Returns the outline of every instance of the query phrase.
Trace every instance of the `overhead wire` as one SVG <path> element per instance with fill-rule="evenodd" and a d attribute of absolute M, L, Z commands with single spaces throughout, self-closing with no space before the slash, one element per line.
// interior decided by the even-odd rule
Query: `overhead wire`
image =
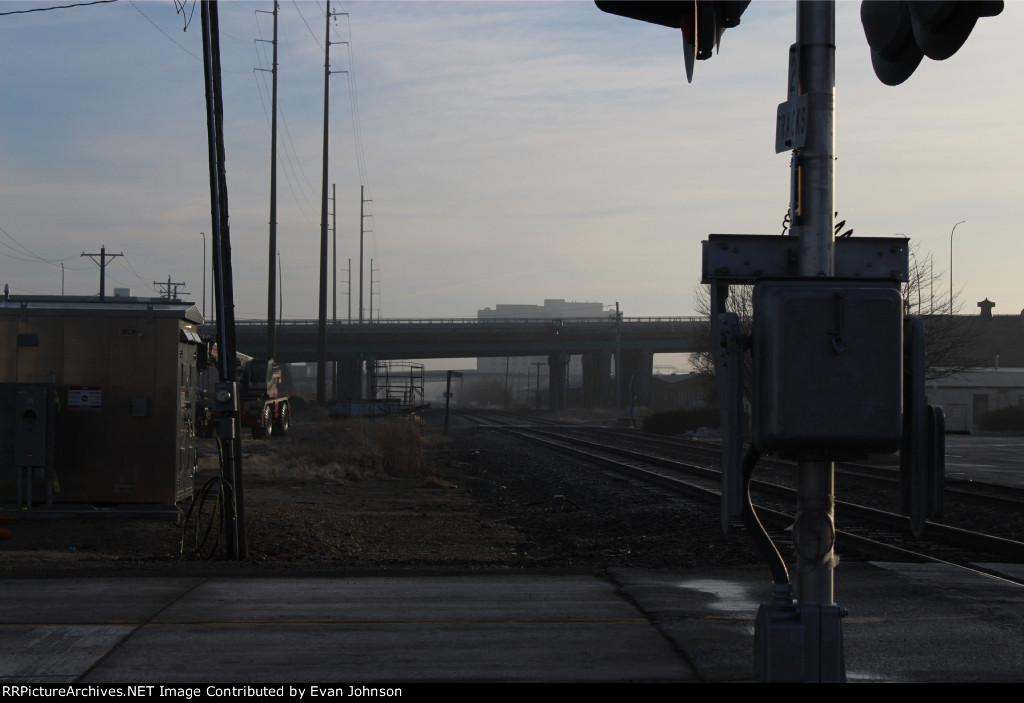
<path fill-rule="evenodd" d="M 129 0 L 129 4 L 140 14 L 162 35 L 187 54 L 198 61 L 202 61 L 202 57 L 195 54 L 172 37 L 166 32 L 152 19 L 133 1 Z M 175 4 L 178 5 L 177 1 Z M 186 28 L 187 30 L 187 21 Z"/>
<path fill-rule="evenodd" d="M 308 22 L 302 13 L 298 3 L 296 0 L 292 0 L 292 4 L 296 7 L 295 8 L 318 48 L 323 52 L 323 47 L 320 43 L 316 35 L 313 31 Z M 316 6 L 320 7 L 319 2 Z"/>
<path fill-rule="evenodd" d="M 314 206 L 309 198 L 307 189 L 300 189 L 297 193 L 296 188 L 297 172 L 292 156 L 294 149 L 283 110 L 279 103 L 278 108 L 279 127 L 287 137 L 279 143 L 278 159 L 280 165 L 284 167 L 283 171 L 286 183 L 294 201 L 303 217 L 310 226 L 315 226 L 306 212 L 314 210 Z M 267 69 L 258 68 L 253 71 L 254 78 L 268 128 L 271 126 L 271 117 L 265 94 L 266 86 L 262 85 L 258 73 Z M 301 193 L 306 202 L 306 208 L 300 201 L 299 192 Z M 257 50 L 257 58 L 259 54 Z"/>
<path fill-rule="evenodd" d="M 150 288 L 157 292 L 159 292 L 157 288 L 152 281 L 148 281 L 140 276 L 129 261 L 127 255 L 123 255 L 114 259 L 122 266 L 126 268 L 129 272 L 145 286 Z M 122 281 L 120 281 L 112 278 L 116 282 L 120 283 L 124 286 L 128 285 Z"/>
<path fill-rule="evenodd" d="M 372 193 L 369 183 L 361 125 L 359 106 L 351 20 L 349 13 L 345 11 L 344 16 L 346 21 L 347 39 L 344 43 L 347 48 L 348 69 L 346 73 L 348 80 L 349 103 L 357 170 L 360 182 L 364 187 L 364 196 L 366 200 L 366 207 L 363 214 L 370 221 L 371 225 L 369 229 L 363 229 L 364 234 L 369 234 L 371 251 L 375 259 L 379 260 L 373 205 Z"/>
<path fill-rule="evenodd" d="M 48 259 L 37 254 L 23 245 L 6 230 L 0 225 L 0 232 L 8 239 L 16 245 L 17 249 L 8 244 L 0 239 L 0 246 L 4 246 L 27 254 L 30 258 L 21 258 L 8 254 L 3 255 L 22 261 L 35 261 L 52 265 L 58 268 L 61 261 L 69 261 L 76 257 L 69 257 L 61 259 Z"/>
<path fill-rule="evenodd" d="M 4 11 L 0 12 L 0 16 L 7 15 L 25 14 L 39 12 L 66 9 L 117 2 L 119 0 L 88 0 L 88 1 L 71 4 L 19 10 Z"/>
<path fill-rule="evenodd" d="M 303 167 L 303 160 L 298 158 L 298 154 L 287 113 L 279 99 L 278 106 L 279 144 L 279 155 L 280 163 L 284 168 L 285 180 L 303 217 L 311 227 L 317 226 L 308 213 L 319 211 L 319 205 L 314 204 L 310 194 L 317 191 Z M 268 126 L 270 125 L 270 111 L 267 107 L 267 101 L 264 91 L 268 90 L 265 84 L 267 77 L 263 76 L 264 83 L 261 89 L 260 96 Z M 257 56 L 262 59 L 261 72 L 266 73 L 270 70 L 262 67 L 273 62 L 266 55 L 266 47 L 262 47 L 263 52 L 262 58 L 257 50 Z M 290 54 L 290 44 L 279 40 L 279 52 L 282 47 Z M 261 43 L 267 43 L 263 38 L 262 29 L 258 27 Z M 286 66 L 294 65 L 294 62 L 285 62 Z M 277 67 L 280 72 L 281 65 Z"/>

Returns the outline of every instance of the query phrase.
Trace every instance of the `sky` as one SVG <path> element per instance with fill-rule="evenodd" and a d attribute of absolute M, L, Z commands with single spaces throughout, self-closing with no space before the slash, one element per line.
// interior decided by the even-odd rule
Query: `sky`
<path fill-rule="evenodd" d="M 679 32 L 603 13 L 591 2 L 377 2 L 331 3 L 331 58 L 328 180 L 337 190 L 338 319 L 348 318 L 350 279 L 353 317 L 358 318 L 360 192 L 364 187 L 364 306 L 383 318 L 473 318 L 479 308 L 560 299 L 618 304 L 627 317 L 693 315 L 702 241 L 711 233 L 781 234 L 789 200 L 789 153 L 774 153 L 776 107 L 786 99 L 788 49 L 795 39 L 795 1 L 756 0 L 724 35 L 718 55 L 696 64 L 692 85 L 686 79 Z M 107 265 L 107 291 L 128 286 L 134 295 L 157 295 L 169 280 L 201 307 L 211 231 L 200 16 L 195 2 L 136 0 L 36 12 L 18 12 L 79 1 L 0 1 L 0 281 L 17 294 L 97 294 L 100 267 L 84 253 L 122 254 Z M 1015 30 L 1024 27 L 1024 2 L 1009 1 L 1000 17 L 981 19 L 963 49 L 943 63 L 926 59 L 903 86 L 886 87 L 874 75 L 859 18 L 860 2 L 837 2 L 836 209 L 856 236 L 907 236 L 934 272 L 936 297 L 949 296 L 949 268 L 963 313 L 977 314 L 976 301 L 993 300 L 996 314 L 1017 314 L 1024 306 L 1021 288 L 1024 138 L 1023 47 Z M 323 139 L 325 4 L 302 0 L 280 3 L 278 221 L 283 316 L 287 319 L 317 317 Z M 236 317 L 266 318 L 267 300 L 272 2 L 220 2 L 227 177 Z M 206 274 L 206 310 L 213 307 Z"/>

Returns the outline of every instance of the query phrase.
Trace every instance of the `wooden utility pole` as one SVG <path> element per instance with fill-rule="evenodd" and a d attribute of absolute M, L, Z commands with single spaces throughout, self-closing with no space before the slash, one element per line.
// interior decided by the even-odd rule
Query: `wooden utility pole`
<path fill-rule="evenodd" d="M 101 253 L 88 253 L 82 252 L 81 256 L 90 258 L 100 266 L 100 284 L 99 297 L 100 301 L 105 301 L 105 271 L 107 259 L 111 259 L 124 256 L 123 252 L 116 254 L 107 254 L 105 250 L 105 246 L 101 246 Z M 99 261 L 95 260 L 98 255 Z"/>
<path fill-rule="evenodd" d="M 224 497 L 223 523 L 229 556 L 233 560 L 244 560 L 248 555 L 244 518 L 244 502 L 238 390 L 235 359 L 235 328 L 223 124 L 223 108 L 220 65 L 218 4 L 203 0 L 201 7 L 204 71 L 207 119 L 215 298 L 214 304 L 217 311 L 218 368 L 221 376 L 214 390 L 214 408 L 219 414 L 217 430 L 220 441 Z"/>
<path fill-rule="evenodd" d="M 163 290 L 163 297 L 170 301 L 179 300 L 178 289 L 187 285 L 183 282 L 172 282 L 170 274 L 166 283 L 155 281 L 154 280 L 153 285 L 161 287 Z M 184 294 L 188 294 L 187 290 Z"/>

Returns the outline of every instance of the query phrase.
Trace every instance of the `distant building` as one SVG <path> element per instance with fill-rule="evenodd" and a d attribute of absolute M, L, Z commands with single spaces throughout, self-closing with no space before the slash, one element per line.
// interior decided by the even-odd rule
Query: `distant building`
<path fill-rule="evenodd" d="M 685 409 L 690 410 L 714 406 L 717 399 L 714 379 L 702 374 L 692 373 L 685 374 L 656 375 L 652 378 L 651 401 L 651 407 L 656 410 L 670 410 Z"/>
<path fill-rule="evenodd" d="M 517 304 L 497 304 L 494 309 L 486 308 L 477 311 L 478 320 L 495 319 L 548 320 L 592 318 L 605 318 L 615 313 L 609 313 L 601 302 L 577 302 L 560 299 L 545 299 L 543 305 Z M 547 364 L 549 359 L 543 357 L 482 357 L 477 359 L 477 368 L 479 372 L 506 376 L 513 378 L 536 373 L 538 368 L 534 364 L 541 363 L 541 386 L 546 386 Z M 571 358 L 568 372 L 570 381 L 582 375 L 581 359 L 577 356 Z"/>
<path fill-rule="evenodd" d="M 927 395 L 929 403 L 941 406 L 944 412 L 947 432 L 970 432 L 976 429 L 981 417 L 987 412 L 1012 406 L 1024 406 L 1024 368 L 988 368 L 966 371 L 949 378 L 928 382 Z"/>
<path fill-rule="evenodd" d="M 964 369 L 951 376 L 927 382 L 928 402 L 943 407 L 947 432 L 970 432 L 976 430 L 981 417 L 987 412 L 1011 406 L 1024 406 L 1024 311 L 1019 315 L 992 315 L 992 309 L 996 304 L 986 299 L 977 303 L 981 314 L 965 319 L 969 325 L 963 335 L 967 347 L 960 356 L 971 361 Z"/>

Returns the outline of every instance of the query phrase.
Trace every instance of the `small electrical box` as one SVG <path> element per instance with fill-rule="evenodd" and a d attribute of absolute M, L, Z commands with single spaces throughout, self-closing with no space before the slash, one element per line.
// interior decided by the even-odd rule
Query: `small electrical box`
<path fill-rule="evenodd" d="M 52 407 L 54 391 L 52 386 L 44 384 L 18 384 L 15 393 L 14 420 L 13 432 L 14 438 L 14 467 L 46 467 L 49 454 L 49 449 L 53 439 L 53 416 Z"/>
<path fill-rule="evenodd" d="M 898 450 L 902 432 L 903 306 L 897 282 L 830 279 L 765 280 L 755 285 L 753 339 L 754 372 L 753 425 L 754 445 L 763 451 L 807 460 L 845 458 Z"/>

